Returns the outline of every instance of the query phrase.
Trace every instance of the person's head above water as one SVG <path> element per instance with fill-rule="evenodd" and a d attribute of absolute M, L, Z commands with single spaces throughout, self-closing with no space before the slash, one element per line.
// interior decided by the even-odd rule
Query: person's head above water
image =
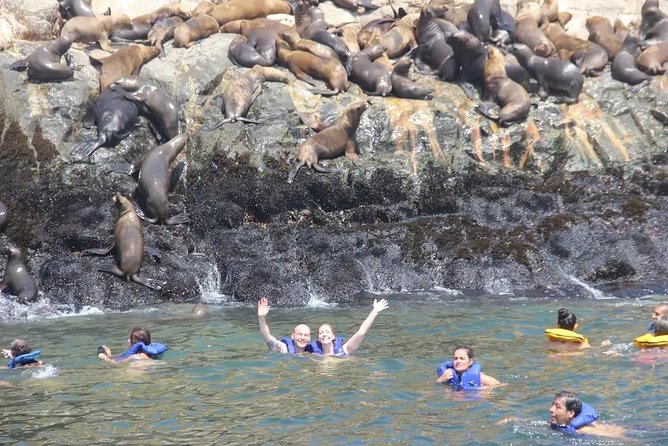
<path fill-rule="evenodd" d="M 577 322 L 575 314 L 571 312 L 566 308 L 562 308 L 558 310 L 557 325 L 559 328 L 574 331 L 577 326 Z"/>
<path fill-rule="evenodd" d="M 458 373 L 464 372 L 470 368 L 473 363 L 474 359 L 474 353 L 471 347 L 465 346 L 457 346 L 453 352 L 453 366 L 454 370 Z"/>
<path fill-rule="evenodd" d="M 654 327 L 654 336 L 657 336 L 668 335 L 668 318 L 663 318 L 656 320 L 653 325 Z"/>
<path fill-rule="evenodd" d="M 147 345 L 151 344 L 151 335 L 148 329 L 141 327 L 135 327 L 130 331 L 128 340 L 130 345 L 133 345 L 139 342 L 141 342 Z"/>
<path fill-rule="evenodd" d="M 550 415 L 550 423 L 553 425 L 558 425 L 560 426 L 567 425 L 577 416 L 582 412 L 582 402 L 574 392 L 562 391 L 555 395 L 549 411 Z"/>
<path fill-rule="evenodd" d="M 328 344 L 333 342 L 335 338 L 334 328 L 329 324 L 326 323 L 321 325 L 318 329 L 318 341 L 322 344 Z"/>
<path fill-rule="evenodd" d="M 15 339 L 9 346 L 9 351 L 10 349 L 13 359 L 21 355 L 26 354 L 31 352 L 31 348 L 30 348 L 25 340 L 21 339 Z"/>
<path fill-rule="evenodd" d="M 655 322 L 662 318 L 668 318 L 668 304 L 664 304 L 656 306 L 652 314 L 652 320 Z"/>
<path fill-rule="evenodd" d="M 291 337 L 297 347 L 301 350 L 305 349 L 311 341 L 311 330 L 307 325 L 303 324 L 298 324 L 294 329 Z"/>

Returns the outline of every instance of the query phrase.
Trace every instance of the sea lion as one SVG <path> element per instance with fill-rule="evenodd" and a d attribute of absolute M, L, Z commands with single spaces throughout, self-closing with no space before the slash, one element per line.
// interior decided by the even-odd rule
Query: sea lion
<path fill-rule="evenodd" d="M 297 31 L 301 37 L 315 41 L 331 47 L 342 60 L 348 60 L 351 56 L 351 51 L 344 41 L 339 37 L 334 35 L 327 30 L 327 25 L 324 18 L 324 15 L 321 9 L 313 6 L 308 0 L 298 0 L 294 13 L 295 17 L 295 26 Z"/>
<path fill-rule="evenodd" d="M 71 65 L 72 61 L 70 57 L 65 53 L 70 49 L 72 42 L 66 37 L 59 37 L 33 51 L 27 58 L 15 62 L 8 68 L 20 71 L 27 69 L 28 78 L 32 80 L 45 81 L 62 81 L 72 79 L 74 74 L 74 69 Z M 60 59 L 64 54 L 67 65 L 60 63 Z"/>
<path fill-rule="evenodd" d="M 183 22 L 183 19 L 177 16 L 172 17 L 169 17 L 158 20 L 152 27 L 147 36 L 150 45 L 157 47 L 160 51 L 159 57 L 161 58 L 165 57 L 164 43 L 169 40 L 173 39 L 175 28 Z"/>
<path fill-rule="evenodd" d="M 0 202 L 0 232 L 4 231 L 6 229 L 8 221 L 8 210 L 6 205 L 1 200 Z"/>
<path fill-rule="evenodd" d="M 8 290 L 10 294 L 15 295 L 19 303 L 24 304 L 32 302 L 36 300 L 38 291 L 34 280 L 27 270 L 23 256 L 20 250 L 16 247 L 9 247 L 7 250 L 8 257 L 4 275 L 0 284 L 0 291 Z"/>
<path fill-rule="evenodd" d="M 222 95 L 222 103 L 221 108 L 225 119 L 220 121 L 213 126 L 204 130 L 209 131 L 215 130 L 225 123 L 239 121 L 253 123 L 260 123 L 245 117 L 254 101 L 262 90 L 262 83 L 265 81 L 271 81 L 289 83 L 289 77 L 283 72 L 275 68 L 267 67 L 255 66 L 230 82 L 226 87 Z"/>
<path fill-rule="evenodd" d="M 419 45 L 417 49 L 417 57 L 416 61 L 420 69 L 420 64 L 425 64 L 432 68 L 438 75 L 440 79 L 447 81 L 451 81 L 455 79 L 457 75 L 459 67 L 452 48 L 446 41 L 446 36 L 436 21 L 433 12 L 428 8 L 424 8 L 420 13 L 416 26 L 416 38 Z"/>
<path fill-rule="evenodd" d="M 618 18 L 617 18 L 613 26 L 614 33 L 620 41 L 624 42 L 629 33 L 629 28 L 624 24 L 625 23 Z"/>
<path fill-rule="evenodd" d="M 501 125 L 506 125 L 515 122 L 526 120 L 531 106 L 531 101 L 529 95 L 522 86 L 508 77 L 505 68 L 505 59 L 502 53 L 495 47 L 490 45 L 487 49 L 487 61 L 484 67 L 484 94 L 487 99 L 495 102 L 502 108 L 497 116 L 492 114 L 487 107 L 481 104 L 476 109 L 486 116 L 496 121 Z"/>
<path fill-rule="evenodd" d="M 567 12 L 559 12 L 558 4 L 558 0 L 544 0 L 541 6 L 539 16 L 539 25 L 544 25 L 548 23 L 553 23 L 558 22 L 561 26 L 565 26 L 572 18 L 572 14 Z"/>
<path fill-rule="evenodd" d="M 549 57 L 556 52 L 556 48 L 552 42 L 543 32 L 538 26 L 538 23 L 533 13 L 528 12 L 519 13 L 516 19 L 516 28 L 515 39 L 517 43 L 525 44 L 536 54 L 542 57 Z"/>
<path fill-rule="evenodd" d="M 621 48 L 623 41 L 616 36 L 613 26 L 606 17 L 598 16 L 588 17 L 586 21 L 586 27 L 589 33 L 589 40 L 596 43 L 606 50 L 609 59 L 613 59 Z"/>
<path fill-rule="evenodd" d="M 663 42 L 653 45 L 641 52 L 636 61 L 637 67 L 644 72 L 650 74 L 662 74 L 667 71 L 665 65 L 668 60 L 668 41 L 663 41 Z"/>
<path fill-rule="evenodd" d="M 111 246 L 107 248 L 96 248 L 83 250 L 84 254 L 89 253 L 97 255 L 108 255 L 113 249 L 116 263 L 101 264 L 97 267 L 98 271 L 106 272 L 147 287 L 156 290 L 161 290 L 166 282 L 139 276 L 139 272 L 144 255 L 144 243 L 141 220 L 136 214 L 134 206 L 128 199 L 117 192 L 112 199 L 119 213 L 115 228 Z"/>
<path fill-rule="evenodd" d="M 173 46 L 176 48 L 180 47 L 189 48 L 197 42 L 219 31 L 219 23 L 212 17 L 205 14 L 201 14 L 195 16 L 180 24 L 175 28 Z"/>
<path fill-rule="evenodd" d="M 660 7 L 659 0 L 646 0 L 641 8 L 641 22 L 639 30 L 639 37 L 641 41 L 646 40 L 649 34 L 656 34 L 656 31 L 653 32 L 654 27 L 661 22 L 668 19 L 668 15 L 661 10 Z"/>
<path fill-rule="evenodd" d="M 391 18 L 384 17 L 386 18 L 376 19 L 368 22 L 358 31 L 357 36 L 358 44 L 360 48 L 364 48 L 367 44 L 373 32 L 377 30 L 382 34 L 390 30 L 391 28 L 398 19 L 397 17 Z"/>
<path fill-rule="evenodd" d="M 348 90 L 348 78 L 347 71 L 338 59 L 331 59 L 317 56 L 308 52 L 298 50 L 294 51 L 290 49 L 286 42 L 280 39 L 277 48 L 278 59 L 282 65 L 286 66 L 296 77 L 308 83 L 313 86 L 317 86 L 315 79 L 325 81 L 330 91 L 320 93 L 335 94 Z"/>
<path fill-rule="evenodd" d="M 514 44 L 509 47 L 509 51 L 517 58 L 520 63 L 531 75 L 537 79 L 539 86 L 538 94 L 542 99 L 546 99 L 549 94 L 557 95 L 562 102 L 571 103 L 577 102 L 584 82 L 583 76 L 577 66 L 570 62 L 554 58 L 543 58 L 532 53 L 529 47 L 523 44 Z"/>
<path fill-rule="evenodd" d="M 455 80 L 460 84 L 469 83 L 475 86 L 482 87 L 483 76 L 483 72 L 487 59 L 487 52 L 481 41 L 474 35 L 465 31 L 457 31 L 448 37 L 446 41 L 450 46 L 459 65 L 459 69 Z"/>
<path fill-rule="evenodd" d="M 256 65 L 265 66 L 272 66 L 275 60 L 275 54 L 274 56 L 274 60 L 269 60 L 264 57 L 248 42 L 248 38 L 242 35 L 239 35 L 233 39 L 228 48 L 228 58 L 236 65 L 243 67 L 251 68 Z"/>
<path fill-rule="evenodd" d="M 202 14 L 207 14 L 217 20 L 220 27 L 231 21 L 242 19 L 250 20 L 257 18 L 265 17 L 272 14 L 291 14 L 291 8 L 289 3 L 281 0 L 255 0 L 251 1 L 245 0 L 229 0 L 219 5 L 214 4 L 207 0 L 203 0 L 193 11 L 193 17 Z"/>
<path fill-rule="evenodd" d="M 65 12 L 64 16 L 68 18 L 72 18 L 77 16 L 96 17 L 92 9 L 88 3 L 84 0 L 58 0 L 59 5 L 61 9 Z"/>
<path fill-rule="evenodd" d="M 561 57 L 569 60 L 579 66 L 582 73 L 588 76 L 597 76 L 601 74 L 608 62 L 608 55 L 605 49 L 593 42 L 587 41 L 567 34 L 565 30 L 560 24 L 554 23 L 549 23 L 543 29 L 546 35 L 554 44 Z"/>
<path fill-rule="evenodd" d="M 492 28 L 492 18 L 494 17 L 500 20 L 501 10 L 499 0 L 474 0 L 467 14 L 467 20 L 471 33 L 483 42 L 489 42 Z"/>
<path fill-rule="evenodd" d="M 109 38 L 114 41 L 125 41 L 144 40 L 148 38 L 148 34 L 156 22 L 162 19 L 173 17 L 179 17 L 182 21 L 191 18 L 191 12 L 189 8 L 183 4 L 172 4 L 163 6 L 154 11 L 135 17 L 131 19 L 132 25 L 132 29 L 119 29 L 114 31 Z"/>
<path fill-rule="evenodd" d="M 613 79 L 632 85 L 636 85 L 646 81 L 650 81 L 653 77 L 639 70 L 636 65 L 636 58 L 640 52 L 639 42 L 639 38 L 636 32 L 630 32 L 627 36 L 620 50 L 613 60 L 611 67 L 611 75 Z"/>
<path fill-rule="evenodd" d="M 358 11 L 359 8 L 362 8 L 366 11 L 375 10 L 379 8 L 379 6 L 375 5 L 369 0 L 333 0 L 335 4 L 341 8 L 353 11 Z"/>
<path fill-rule="evenodd" d="M 282 32 L 278 34 L 290 47 L 293 50 L 305 51 L 318 56 L 326 58 L 336 59 L 339 57 L 331 47 L 309 39 L 302 38 L 294 31 L 290 31 L 288 32 Z"/>
<path fill-rule="evenodd" d="M 94 121 L 97 126 L 98 138 L 93 140 L 84 141 L 74 146 L 71 151 L 70 157 L 76 159 L 88 157 L 96 150 L 100 147 L 107 144 L 112 145 L 116 145 L 123 139 L 130 134 L 134 127 L 139 114 L 139 109 L 135 103 L 125 98 L 124 94 L 114 90 L 105 90 L 97 99 L 92 110 Z"/>
<path fill-rule="evenodd" d="M 373 62 L 376 59 L 386 50 L 382 45 L 368 46 L 360 52 L 352 56 L 351 62 L 350 79 L 359 85 L 368 93 L 374 95 L 385 96 L 389 95 L 392 89 L 392 83 L 390 74 L 384 66 Z"/>
<path fill-rule="evenodd" d="M 164 90 L 154 83 L 150 81 L 137 76 L 131 76 L 127 77 L 123 77 L 114 81 L 110 88 L 118 90 L 127 99 L 139 104 L 143 104 L 148 110 L 151 121 L 155 127 L 162 143 L 172 139 L 180 133 L 179 122 L 179 115 L 180 109 L 178 105 Z"/>
<path fill-rule="evenodd" d="M 417 21 L 417 16 L 412 16 L 412 21 L 403 19 L 396 21 L 389 30 L 381 34 L 379 43 L 386 49 L 385 52 L 388 58 L 394 59 L 402 56 L 418 45 L 415 36 L 415 25 Z"/>
<path fill-rule="evenodd" d="M 407 57 L 403 57 L 395 64 L 391 74 L 392 88 L 392 93 L 395 97 L 410 99 L 431 99 L 432 89 L 414 82 L 408 78 L 408 73 L 413 61 Z"/>
<path fill-rule="evenodd" d="M 366 101 L 359 100 L 348 105 L 340 117 L 330 126 L 306 139 L 298 148 L 296 156 L 297 160 L 288 175 L 288 183 L 292 183 L 300 168 L 305 165 L 321 173 L 332 173 L 338 170 L 324 167 L 318 164 L 320 159 L 333 159 L 345 155 L 354 162 L 359 159 L 357 144 L 355 136 L 362 115 L 366 109 L 367 105 Z"/>
<path fill-rule="evenodd" d="M 109 52 L 114 52 L 110 44 L 109 37 L 114 30 L 121 29 L 132 29 L 132 23 L 130 18 L 124 14 L 113 14 L 108 16 L 93 17 L 81 16 L 74 17 L 68 20 L 62 28 L 60 36 L 65 37 L 72 42 L 80 42 L 85 43 L 98 42 L 101 48 Z"/>
<path fill-rule="evenodd" d="M 235 20 L 227 23 L 220 28 L 220 32 L 225 33 L 231 33 L 242 34 L 242 27 L 246 32 L 255 28 L 263 28 L 277 34 L 281 32 L 294 31 L 294 28 L 273 20 L 265 18 L 258 18 L 250 20 Z"/>
<path fill-rule="evenodd" d="M 100 91 L 104 90 L 113 82 L 121 78 L 138 74 L 142 66 L 157 56 L 160 52 L 159 48 L 133 44 L 121 48 L 111 55 L 98 61 L 102 64 L 99 77 Z"/>

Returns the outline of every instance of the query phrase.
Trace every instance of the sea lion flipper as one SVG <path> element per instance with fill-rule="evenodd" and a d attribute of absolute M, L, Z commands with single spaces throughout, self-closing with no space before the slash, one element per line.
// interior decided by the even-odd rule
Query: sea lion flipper
<path fill-rule="evenodd" d="M 103 256 L 109 254 L 114 248 L 116 243 L 114 239 L 110 247 L 106 248 L 94 248 L 86 249 L 82 251 L 82 254 L 92 254 L 99 255 Z"/>
<path fill-rule="evenodd" d="M 70 153 L 70 158 L 79 159 L 87 158 L 91 156 L 94 152 L 106 142 L 106 138 L 101 134 L 97 139 L 93 140 L 87 140 L 75 145 L 72 149 Z"/>
<path fill-rule="evenodd" d="M 170 225 L 185 224 L 190 222 L 189 218 L 186 213 L 182 213 L 173 216 L 165 220 L 165 224 Z"/>
<path fill-rule="evenodd" d="M 125 275 L 116 264 L 110 263 L 104 263 L 99 265 L 98 264 L 97 270 L 103 272 L 109 273 L 115 275 L 119 277 L 125 277 Z"/>
<path fill-rule="evenodd" d="M 28 59 L 26 58 L 24 59 L 18 60 L 13 63 L 9 66 L 9 70 L 19 71 L 23 71 L 27 70 L 28 66 Z"/>
<path fill-rule="evenodd" d="M 105 166 L 109 172 L 120 173 L 131 175 L 135 174 L 135 169 L 133 164 L 120 162 L 116 162 L 114 163 L 109 163 L 105 164 Z"/>
<path fill-rule="evenodd" d="M 246 123 L 261 124 L 264 122 L 262 121 L 254 120 L 243 117 L 239 117 L 238 116 L 237 121 L 241 121 Z"/>
<path fill-rule="evenodd" d="M 476 105 L 475 110 L 479 113 L 488 118 L 494 121 L 498 121 L 499 117 L 499 113 L 492 111 L 491 109 L 495 107 L 495 105 L 487 103 L 483 104 L 480 104 Z"/>
<path fill-rule="evenodd" d="M 301 160 L 295 163 L 289 173 L 288 179 L 288 183 L 291 184 L 293 181 L 300 168 L 304 166 L 305 165 L 305 161 Z"/>
<path fill-rule="evenodd" d="M 158 260 L 162 258 L 162 254 L 161 253 L 157 248 L 151 246 L 145 245 L 144 246 L 144 252 L 152 257 L 153 257 Z"/>
<path fill-rule="evenodd" d="M 314 163 L 312 167 L 316 171 L 322 173 L 335 173 L 339 172 L 339 169 L 333 168 L 324 167 L 317 163 Z"/>
<path fill-rule="evenodd" d="M 173 190 L 176 186 L 184 172 L 186 165 L 185 161 L 180 161 L 174 168 L 170 174 L 170 185 L 169 190 Z"/>
<path fill-rule="evenodd" d="M 160 291 L 163 286 L 167 284 L 167 282 L 149 278 L 142 277 L 137 274 L 131 276 L 132 281 L 139 284 L 155 290 Z"/>

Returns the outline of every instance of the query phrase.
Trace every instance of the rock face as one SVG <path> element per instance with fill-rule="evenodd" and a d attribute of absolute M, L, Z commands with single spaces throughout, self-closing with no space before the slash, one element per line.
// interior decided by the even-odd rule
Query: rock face
<path fill-rule="evenodd" d="M 73 81 L 52 84 L 28 83 L 24 73 L 0 70 L 0 200 L 9 206 L 9 223 L 1 243 L 21 246 L 43 296 L 61 303 L 123 307 L 169 301 L 196 301 L 201 295 L 201 284 L 215 265 L 221 277 L 219 291 L 243 302 L 267 296 L 277 305 L 303 305 L 312 294 L 331 301 L 353 300 L 363 291 L 394 291 L 440 287 L 495 291 L 542 289 L 573 294 L 575 281 L 618 286 L 635 283 L 664 285 L 668 269 L 668 236 L 665 230 L 668 186 L 665 116 L 668 85 L 662 76 L 637 89 L 611 80 L 609 73 L 587 80 L 579 103 L 571 106 L 546 102 L 531 110 L 528 122 L 503 129 L 475 114 L 473 102 L 456 86 L 418 75 L 419 81 L 434 86 L 434 100 L 422 101 L 372 97 L 356 135 L 362 158 L 356 165 L 344 158 L 329 162 L 341 172 L 325 175 L 303 168 L 291 185 L 286 181 L 298 145 L 310 134 L 304 121 L 327 120 L 364 93 L 354 84 L 347 93 L 328 98 L 308 93 L 306 85 L 296 80 L 289 85 L 267 82 L 247 115 L 263 124 L 230 123 L 213 132 L 200 131 L 222 119 L 218 94 L 242 71 L 225 57 L 232 34 L 217 34 L 187 50 L 166 45 L 167 57 L 146 63 L 140 74 L 163 86 L 182 108 L 191 138 L 179 160 L 187 166 L 170 197 L 172 215 L 187 210 L 192 222 L 184 226 L 145 225 L 146 244 L 160 249 L 162 258 L 145 257 L 141 275 L 170 282 L 160 293 L 96 271 L 100 258 L 81 255 L 84 249 L 109 246 L 115 221 L 111 199 L 116 190 L 130 196 L 137 185 L 131 177 L 110 172 L 110 163 L 134 161 L 158 143 L 145 122 L 116 147 L 98 149 L 89 163 L 75 162 L 68 157 L 72 144 L 96 137 L 96 130 L 83 127 L 86 111 L 97 94 L 97 73 L 81 50 L 72 50 L 77 69 Z M 28 54 L 39 43 L 16 41 L 0 55 L 1 68 Z"/>

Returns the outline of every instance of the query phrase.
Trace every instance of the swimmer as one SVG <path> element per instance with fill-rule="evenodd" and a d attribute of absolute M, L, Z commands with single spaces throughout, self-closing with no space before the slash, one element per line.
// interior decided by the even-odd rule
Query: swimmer
<path fill-rule="evenodd" d="M 548 339 L 547 345 L 547 349 L 563 351 L 577 350 L 591 347 L 586 337 L 574 331 L 580 326 L 577 322 L 576 315 L 565 308 L 558 309 L 557 324 L 557 329 L 546 329 L 545 333 Z M 601 342 L 601 346 L 606 346 L 610 345 L 610 340 L 605 340 Z"/>
<path fill-rule="evenodd" d="M 574 392 L 562 391 L 556 394 L 549 410 L 550 418 L 550 428 L 568 433 L 586 434 L 616 438 L 623 438 L 625 429 L 619 426 L 607 424 L 597 424 L 598 414 L 596 410 L 587 404 L 582 402 Z"/>
<path fill-rule="evenodd" d="M 271 335 L 266 319 L 269 309 L 268 299 L 262 298 L 258 303 L 258 318 L 261 333 L 265 340 L 267 345 L 271 351 L 287 354 L 301 354 L 307 352 L 311 352 L 310 344 L 311 334 L 310 328 L 304 324 L 297 325 L 294 329 L 290 337 L 283 337 L 280 341 Z"/>
<path fill-rule="evenodd" d="M 483 387 L 490 387 L 502 384 L 497 379 L 482 372 L 481 367 L 478 363 L 474 361 L 474 352 L 469 346 L 457 346 L 453 352 L 453 360 L 444 362 L 437 367 L 437 383 L 445 383 L 450 385 L 456 389 L 470 390 Z"/>
<path fill-rule="evenodd" d="M 44 364 L 43 362 L 37 359 L 42 352 L 39 350 L 32 350 L 28 345 L 26 341 L 21 339 L 16 339 L 10 344 L 8 349 L 3 349 L 2 352 L 3 356 L 9 360 L 7 367 L 11 369 L 17 367 L 38 367 Z"/>
<path fill-rule="evenodd" d="M 358 330 L 348 341 L 344 343 L 342 338 L 335 336 L 333 327 L 329 324 L 322 324 L 318 330 L 318 339 L 310 344 L 313 354 L 320 356 L 325 356 L 348 357 L 359 348 L 368 330 L 371 326 L 379 313 L 388 308 L 389 305 L 386 299 L 379 300 L 374 299 L 373 308 Z"/>
<path fill-rule="evenodd" d="M 654 325 L 659 319 L 664 318 L 668 318 L 668 304 L 664 304 L 656 306 L 652 314 L 652 322 L 649 326 L 647 331 L 654 331 Z"/>
<path fill-rule="evenodd" d="M 119 356 L 113 357 L 109 348 L 105 345 L 98 348 L 98 358 L 105 361 L 115 363 L 137 360 L 141 360 L 156 359 L 169 348 L 163 344 L 151 342 L 151 335 L 148 329 L 141 327 L 135 327 L 130 331 L 128 339 L 128 350 Z"/>

